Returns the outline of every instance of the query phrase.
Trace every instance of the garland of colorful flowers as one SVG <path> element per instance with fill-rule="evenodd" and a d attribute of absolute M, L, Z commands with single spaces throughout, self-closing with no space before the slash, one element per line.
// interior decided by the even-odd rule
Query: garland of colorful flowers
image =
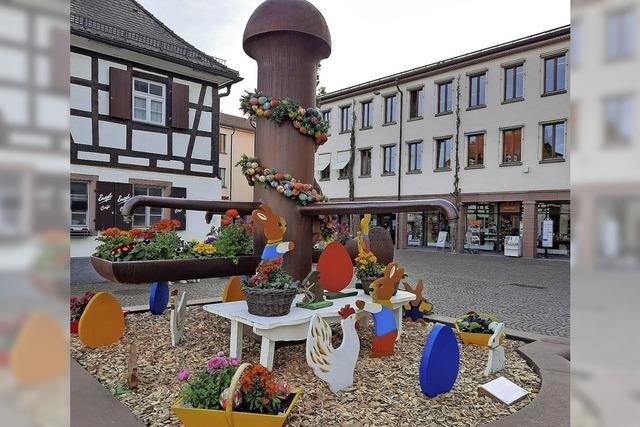
<path fill-rule="evenodd" d="M 301 205 L 306 205 L 310 203 L 328 201 L 327 197 L 318 193 L 316 189 L 310 184 L 304 183 L 294 178 L 289 174 L 282 173 L 274 168 L 265 168 L 259 164 L 256 158 L 251 158 L 243 154 L 240 161 L 235 165 L 241 167 L 243 175 L 246 177 L 250 186 L 254 186 L 256 182 L 263 183 L 265 187 L 271 187 L 276 189 L 279 193 Z"/>
<path fill-rule="evenodd" d="M 265 117 L 269 120 L 279 125 L 287 118 L 291 120 L 293 125 L 301 134 L 313 137 L 316 144 L 321 145 L 325 143 L 328 138 L 327 133 L 329 129 L 330 125 L 329 121 L 323 120 L 322 115 L 319 109 L 314 107 L 304 108 L 295 101 L 289 98 L 284 98 L 280 100 L 273 97 L 268 97 L 256 88 L 254 92 L 245 91 L 245 93 L 240 99 L 240 110 L 251 118 L 256 117 Z"/>

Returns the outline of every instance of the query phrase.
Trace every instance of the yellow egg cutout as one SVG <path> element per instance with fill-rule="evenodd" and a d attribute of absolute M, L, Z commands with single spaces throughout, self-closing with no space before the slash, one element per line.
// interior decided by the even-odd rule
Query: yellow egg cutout
<path fill-rule="evenodd" d="M 110 293 L 104 292 L 98 292 L 90 301 L 86 307 L 80 319 L 78 327 L 78 334 L 81 341 L 89 348 L 95 348 L 110 345 L 118 342 L 124 334 L 125 328 L 124 314 L 118 301 Z"/>
<path fill-rule="evenodd" d="M 36 385 L 50 382 L 66 374 L 69 367 L 69 356 L 68 333 L 55 318 L 47 314 L 41 313 L 32 315 L 22 326 L 10 351 L 9 358 L 9 369 L 17 380 L 24 385 Z"/>

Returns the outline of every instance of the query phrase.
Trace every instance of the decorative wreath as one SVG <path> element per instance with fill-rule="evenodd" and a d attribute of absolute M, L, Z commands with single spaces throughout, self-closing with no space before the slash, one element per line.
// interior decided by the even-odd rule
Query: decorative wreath
<path fill-rule="evenodd" d="M 312 184 L 304 183 L 294 178 L 289 174 L 279 172 L 274 168 L 265 168 L 260 165 L 256 158 L 251 158 L 243 154 L 240 161 L 235 165 L 241 167 L 243 175 L 246 177 L 250 186 L 254 186 L 256 182 L 263 183 L 265 187 L 271 187 L 277 190 L 279 193 L 301 205 L 306 205 L 310 203 L 328 201 L 327 197 L 318 193 Z"/>
<path fill-rule="evenodd" d="M 244 114 L 250 117 L 265 117 L 276 124 L 280 125 L 284 119 L 290 119 L 293 125 L 301 134 L 313 137 L 316 144 L 321 145 L 325 143 L 328 139 L 327 135 L 330 125 L 329 121 L 323 120 L 321 111 L 315 107 L 303 108 L 297 102 L 289 98 L 284 98 L 280 100 L 272 97 L 268 97 L 263 93 L 256 89 L 254 92 L 245 91 L 245 93 L 240 99 L 241 104 L 240 109 Z"/>

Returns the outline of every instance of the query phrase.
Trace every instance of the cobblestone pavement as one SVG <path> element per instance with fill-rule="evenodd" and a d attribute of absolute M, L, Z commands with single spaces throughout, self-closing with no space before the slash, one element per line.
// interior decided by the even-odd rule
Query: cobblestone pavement
<path fill-rule="evenodd" d="M 491 313 L 504 320 L 508 328 L 542 334 L 568 337 L 570 333 L 570 266 L 567 260 L 509 258 L 497 255 L 487 255 L 453 254 L 429 250 L 409 249 L 396 252 L 396 259 L 406 270 L 409 282 L 413 285 L 421 278 L 425 281 L 424 295 L 433 303 L 435 314 L 454 317 L 471 309 Z M 104 283 L 88 285 L 72 285 L 71 294 L 78 295 L 90 290 L 105 290 L 114 294 L 123 306 L 142 305 L 147 304 L 149 285 L 124 285 Z M 178 284 L 172 285 L 187 290 L 189 300 L 221 296 L 225 278 L 203 279 L 200 283 Z"/>

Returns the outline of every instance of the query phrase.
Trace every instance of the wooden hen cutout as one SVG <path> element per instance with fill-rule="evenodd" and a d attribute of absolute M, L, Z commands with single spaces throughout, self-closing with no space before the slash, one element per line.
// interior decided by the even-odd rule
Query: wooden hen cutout
<path fill-rule="evenodd" d="M 327 322 L 320 316 L 316 314 L 312 319 L 308 331 L 306 347 L 306 356 L 307 362 L 317 376 L 328 383 L 332 392 L 336 393 L 352 385 L 355 367 L 360 349 L 360 343 L 356 328 L 356 311 L 347 304 L 339 311 L 343 333 L 342 343 L 337 349 L 332 346 L 332 331 Z"/>

